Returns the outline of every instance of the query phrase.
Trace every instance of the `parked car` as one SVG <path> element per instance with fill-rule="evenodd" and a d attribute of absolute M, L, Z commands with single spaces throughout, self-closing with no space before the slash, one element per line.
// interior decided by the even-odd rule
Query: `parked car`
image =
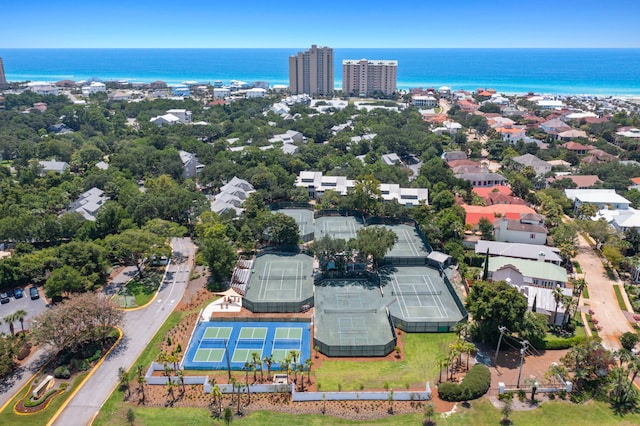
<path fill-rule="evenodd" d="M 7 293 L 7 297 L 12 298 L 10 297 L 15 297 L 15 290 L 13 289 L 9 289 L 8 291 L 7 289 L 6 295 Z"/>
<path fill-rule="evenodd" d="M 1 304 L 5 304 L 10 302 L 10 299 L 7 293 L 5 292 L 1 293 L 0 294 L 0 302 Z"/>
<path fill-rule="evenodd" d="M 35 287 L 30 287 L 29 291 L 31 300 L 39 299 L 39 293 L 37 288 Z"/>
<path fill-rule="evenodd" d="M 16 288 L 14 294 L 15 299 L 19 299 L 23 297 L 23 292 L 20 288 Z"/>

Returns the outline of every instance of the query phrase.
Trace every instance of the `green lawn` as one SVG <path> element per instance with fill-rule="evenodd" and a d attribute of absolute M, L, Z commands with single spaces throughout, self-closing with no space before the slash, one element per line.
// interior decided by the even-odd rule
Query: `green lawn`
<path fill-rule="evenodd" d="M 414 386 L 418 385 L 423 386 L 427 380 L 434 384 L 438 377 L 439 364 L 437 360 L 440 354 L 447 352 L 449 343 L 455 341 L 455 334 L 451 333 L 432 334 L 414 333 L 402 333 L 405 350 L 405 359 L 401 361 L 369 361 L 363 362 L 344 360 L 335 360 L 325 361 L 315 372 L 315 379 L 321 386 L 321 390 L 338 390 L 338 384 L 342 385 L 342 390 L 359 390 L 361 385 L 368 390 L 383 389 L 386 382 L 390 388 L 399 389 L 404 389 L 407 384 Z"/>
<path fill-rule="evenodd" d="M 588 287 L 589 286 L 585 285 L 582 292 L 582 297 L 585 299 L 589 299 L 589 296 Z"/>
<path fill-rule="evenodd" d="M 618 285 L 613 285 L 614 290 L 618 303 L 619 306 L 622 311 L 627 311 L 627 307 L 624 301 L 623 297 L 621 293 L 620 286 Z"/>
<path fill-rule="evenodd" d="M 577 261 L 573 261 L 573 264 L 575 269 L 578 274 L 582 274 L 582 270 L 580 265 Z"/>
<path fill-rule="evenodd" d="M 622 417 L 614 414 L 606 403 L 591 401 L 585 404 L 575 404 L 565 401 L 557 401 L 543 403 L 539 408 L 529 411 L 515 411 L 510 417 L 517 426 L 536 426 L 550 423 L 555 426 L 592 425 L 604 426 L 609 425 L 617 425 L 628 426 L 640 424 L 640 415 L 635 414 Z M 323 415 L 293 415 L 273 412 L 259 411 L 242 418 L 235 418 L 232 423 L 244 426 L 279 426 L 285 424 L 290 426 L 301 425 L 307 426 L 324 425 L 420 425 L 423 418 L 422 414 L 398 415 L 372 421 L 351 421 Z M 224 425 L 223 421 L 212 420 L 205 409 L 172 408 L 133 408 L 136 419 L 134 424 L 148 426 L 162 426 L 169 424 L 176 426 L 209 424 Z M 471 402 L 471 408 L 465 408 L 459 405 L 456 413 L 445 418 L 438 414 L 434 419 L 438 426 L 464 426 L 468 425 L 481 426 L 497 426 L 503 414 L 485 398 Z M 124 424 L 126 409 L 117 416 L 111 418 L 112 424 Z"/>
<path fill-rule="evenodd" d="M 89 372 L 83 372 L 74 379 L 72 385 L 62 394 L 54 398 L 46 409 L 38 413 L 30 415 L 18 415 L 14 413 L 14 405 L 30 391 L 31 387 L 27 386 L 11 400 L 10 404 L 0 414 L 0 424 L 6 426 L 43 425 L 47 423 L 73 391 L 86 376 Z M 30 380 L 33 381 L 35 377 Z"/>

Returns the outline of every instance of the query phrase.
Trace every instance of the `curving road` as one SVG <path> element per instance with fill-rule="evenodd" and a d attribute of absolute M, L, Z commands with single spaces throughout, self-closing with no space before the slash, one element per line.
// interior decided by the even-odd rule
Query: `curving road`
<path fill-rule="evenodd" d="M 71 400 L 66 407 L 51 424 L 63 426 L 74 425 L 89 425 L 92 420 L 118 383 L 117 371 L 119 367 L 130 368 L 160 327 L 182 298 L 189 278 L 196 247 L 188 238 L 172 239 L 173 255 L 157 297 L 149 306 L 141 309 L 126 312 L 123 325 L 124 338 L 115 350 L 109 355 L 105 361 L 85 383 L 78 393 Z"/>

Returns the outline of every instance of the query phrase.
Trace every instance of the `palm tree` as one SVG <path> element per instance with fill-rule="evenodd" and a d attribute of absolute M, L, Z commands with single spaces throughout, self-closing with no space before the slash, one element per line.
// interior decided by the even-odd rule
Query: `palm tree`
<path fill-rule="evenodd" d="M 215 384 L 212 389 L 212 393 L 214 397 L 214 401 L 217 400 L 218 402 L 218 415 L 219 417 L 222 413 L 222 398 L 223 396 L 219 386 Z"/>
<path fill-rule="evenodd" d="M 121 388 L 126 388 L 128 397 L 130 395 L 130 391 L 128 375 L 126 369 L 123 367 L 119 367 L 118 372 L 118 376 Z"/>
<path fill-rule="evenodd" d="M 295 379 L 294 377 L 294 382 L 298 383 L 297 382 L 297 365 L 298 355 L 299 355 L 298 351 L 292 350 L 289 353 L 290 359 L 292 360 L 293 364 L 293 368 Z"/>
<path fill-rule="evenodd" d="M 304 391 L 304 364 L 297 364 L 295 367 L 297 371 L 299 371 L 301 374 L 301 381 L 300 388 L 303 393 Z"/>
<path fill-rule="evenodd" d="M 12 336 L 14 336 L 15 335 L 13 322 L 16 320 L 15 313 L 14 313 L 4 317 L 4 321 L 8 323 L 9 325 L 10 331 Z"/>
<path fill-rule="evenodd" d="M 251 362 L 254 375 L 254 385 L 257 381 L 257 369 L 258 365 L 261 365 L 260 360 L 260 354 L 257 352 L 252 352 L 251 357 L 252 357 L 252 361 Z"/>
<path fill-rule="evenodd" d="M 250 403 L 250 390 L 248 382 L 248 373 L 252 366 L 251 362 L 247 361 L 244 366 L 245 372 L 245 383 L 247 390 L 248 401 L 247 404 L 248 406 Z"/>
<path fill-rule="evenodd" d="M 553 321 L 553 325 L 554 327 L 557 323 L 557 312 L 560 304 L 563 299 L 564 295 L 562 291 L 562 288 L 558 285 L 557 284 L 552 293 L 553 296 L 555 301 L 555 307 Z"/>
<path fill-rule="evenodd" d="M 167 355 L 167 362 L 173 364 L 173 368 L 176 372 L 178 369 L 178 363 L 179 359 L 176 352 L 174 351 Z"/>
<path fill-rule="evenodd" d="M 167 395 L 171 396 L 171 399 L 172 403 L 175 402 L 174 388 L 174 384 L 170 377 L 169 377 L 166 384 L 167 388 Z"/>
<path fill-rule="evenodd" d="M 143 368 L 145 368 L 141 365 L 137 365 L 137 372 L 138 392 L 142 394 L 142 404 L 144 404 L 145 398 L 145 393 L 144 386 L 146 382 L 146 379 L 143 373 Z"/>
<path fill-rule="evenodd" d="M 430 402 L 426 404 L 425 405 L 424 410 L 424 414 L 427 418 L 427 421 L 424 423 L 428 425 L 433 425 L 432 418 L 435 414 L 435 407 L 434 403 Z"/>
<path fill-rule="evenodd" d="M 266 363 L 268 374 L 267 380 L 269 381 L 271 380 L 271 376 L 270 371 L 271 373 L 271 367 L 274 361 L 273 357 L 272 355 L 268 355 L 270 356 L 264 358 L 263 361 L 265 365 Z"/>
<path fill-rule="evenodd" d="M 176 375 L 179 379 L 181 383 L 181 390 L 183 396 L 185 393 L 185 387 L 184 378 L 184 374 L 182 370 L 178 370 L 176 373 Z"/>
<path fill-rule="evenodd" d="M 21 329 L 23 334 L 24 334 L 24 321 L 27 315 L 27 312 L 23 310 L 19 310 L 14 313 L 15 319 L 19 321 L 21 325 Z"/>
<path fill-rule="evenodd" d="M 305 361 L 305 363 L 307 370 L 308 384 L 311 385 L 311 373 L 310 375 L 312 364 L 313 366 L 313 362 L 311 358 L 307 358 Z"/>
<path fill-rule="evenodd" d="M 632 376 L 631 380 L 632 384 L 635 380 L 637 376 L 640 371 L 640 357 L 634 355 L 628 362 L 627 367 Z"/>

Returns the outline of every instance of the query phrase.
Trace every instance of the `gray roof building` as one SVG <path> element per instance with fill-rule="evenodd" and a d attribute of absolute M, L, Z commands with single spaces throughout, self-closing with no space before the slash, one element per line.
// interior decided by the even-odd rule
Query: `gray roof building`
<path fill-rule="evenodd" d="M 485 255 L 488 249 L 490 256 L 500 256 L 523 259 L 530 260 L 543 260 L 550 263 L 560 264 L 562 260 L 559 254 L 560 250 L 558 248 L 541 245 L 528 244 L 522 243 L 511 243 L 495 241 L 479 240 L 475 246 L 475 253 Z"/>
<path fill-rule="evenodd" d="M 67 212 L 77 212 L 83 215 L 86 220 L 94 221 L 96 220 L 95 216 L 100 207 L 110 198 L 103 193 L 105 192 L 95 187 L 94 187 L 80 195 L 78 199 L 71 204 L 67 210 Z"/>

